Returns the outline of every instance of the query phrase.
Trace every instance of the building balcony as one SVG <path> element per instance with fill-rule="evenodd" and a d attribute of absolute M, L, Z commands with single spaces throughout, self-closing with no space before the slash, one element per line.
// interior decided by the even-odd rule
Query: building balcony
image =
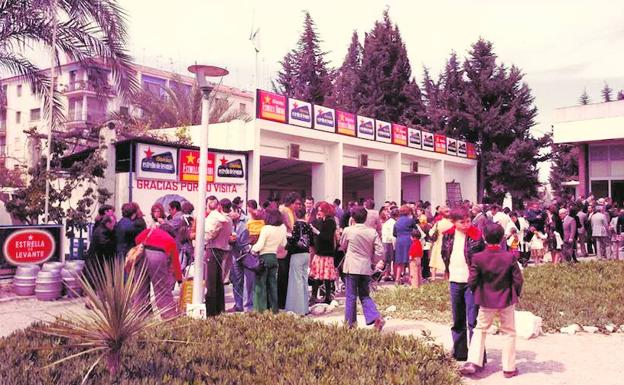
<path fill-rule="evenodd" d="M 105 95 L 109 97 L 115 97 L 115 92 L 112 86 L 107 83 L 103 84 L 97 83 L 90 81 L 82 81 L 78 81 L 72 82 L 64 86 L 63 89 L 64 94 L 69 97 L 72 96 L 84 95 L 85 94 L 92 96 L 101 95 Z"/>
<path fill-rule="evenodd" d="M 106 121 L 106 115 L 101 113 L 89 114 L 86 115 L 86 119 L 85 120 L 80 112 L 77 113 L 70 111 L 66 118 L 65 125 L 66 128 L 82 128 L 90 126 L 101 124 Z"/>

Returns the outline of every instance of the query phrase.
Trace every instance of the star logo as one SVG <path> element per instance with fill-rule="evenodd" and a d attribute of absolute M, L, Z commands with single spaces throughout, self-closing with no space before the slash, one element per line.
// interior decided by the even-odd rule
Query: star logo
<path fill-rule="evenodd" d="M 31 235 L 29 235 L 28 238 L 29 241 L 32 241 L 33 240 L 33 236 Z"/>
<path fill-rule="evenodd" d="M 227 164 L 227 160 L 224 155 L 220 160 L 222 166 L 224 166 Z"/>
<path fill-rule="evenodd" d="M 151 158 L 153 156 L 153 152 L 149 146 L 148 149 L 145 151 L 144 151 L 146 158 Z"/>
<path fill-rule="evenodd" d="M 271 101 L 271 97 L 267 95 L 264 98 L 264 103 L 269 104 Z"/>
<path fill-rule="evenodd" d="M 319 115 L 322 115 L 324 112 L 322 109 L 319 109 Z"/>
<path fill-rule="evenodd" d="M 186 157 L 187 163 L 192 164 L 196 163 L 195 162 L 196 157 L 191 153 L 189 153 Z"/>
<path fill-rule="evenodd" d="M 293 106 L 295 109 L 298 108 L 298 104 L 296 101 L 293 105 Z"/>

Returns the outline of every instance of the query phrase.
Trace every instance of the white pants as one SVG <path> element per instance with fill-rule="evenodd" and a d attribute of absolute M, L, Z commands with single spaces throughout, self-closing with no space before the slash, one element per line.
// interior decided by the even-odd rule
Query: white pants
<path fill-rule="evenodd" d="M 492 324 L 495 316 L 499 316 L 501 325 L 499 330 L 505 334 L 505 341 L 502 352 L 502 363 L 503 371 L 512 371 L 516 370 L 515 363 L 516 350 L 515 345 L 516 340 L 515 321 L 515 304 L 503 309 L 492 309 L 480 307 L 477 319 L 477 324 L 470 344 L 468 357 L 467 361 L 481 367 L 483 366 L 484 353 L 485 349 L 485 341 L 488 330 Z"/>

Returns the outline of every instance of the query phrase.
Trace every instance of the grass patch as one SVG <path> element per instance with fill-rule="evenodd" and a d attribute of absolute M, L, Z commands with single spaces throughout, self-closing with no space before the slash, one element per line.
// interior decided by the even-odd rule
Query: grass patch
<path fill-rule="evenodd" d="M 576 264 L 545 265 L 524 269 L 525 283 L 518 310 L 527 310 L 543 318 L 543 329 L 550 332 L 555 331 L 562 327 L 575 323 L 585 326 L 596 326 L 605 332 L 605 325 L 612 323 L 616 325 L 624 324 L 624 261 L 595 261 Z M 436 282 L 417 289 L 405 287 L 377 291 L 374 295 L 375 300 L 382 310 L 393 304 L 398 310 L 391 315 L 395 318 L 422 319 L 438 322 L 451 322 L 448 282 Z"/>
<path fill-rule="evenodd" d="M 404 337 L 392 333 L 380 334 L 370 330 L 352 330 L 337 326 L 330 326 L 307 320 L 296 319 L 287 315 L 247 314 L 223 316 L 205 321 L 182 319 L 174 322 L 170 330 L 155 330 L 128 344 L 122 351 L 122 366 L 114 379 L 103 365 L 98 365 L 87 380 L 87 384 L 122 384 L 126 385 L 161 384 L 256 384 L 260 385 L 301 384 L 356 384 L 361 385 L 396 384 L 461 385 L 454 362 L 441 346 L 433 343 L 431 339 Z M 57 384 L 79 384 L 93 358 L 90 354 L 44 369 L 45 365 L 78 350 L 67 346 L 67 339 L 39 334 L 34 326 L 0 340 L 0 371 L 3 381 L 22 385 Z M 42 346 L 64 347 L 66 349 L 40 350 Z M 175 340 L 184 342 L 165 342 L 161 340 Z"/>

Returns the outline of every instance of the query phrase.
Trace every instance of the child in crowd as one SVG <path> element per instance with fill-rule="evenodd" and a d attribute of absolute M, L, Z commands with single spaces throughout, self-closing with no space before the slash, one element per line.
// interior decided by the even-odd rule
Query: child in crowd
<path fill-rule="evenodd" d="M 561 260 L 561 257 L 563 241 L 561 234 L 557 231 L 554 231 L 553 234 L 555 238 L 555 249 L 551 251 L 551 257 L 552 261 L 550 261 L 554 264 L 558 264 Z"/>
<path fill-rule="evenodd" d="M 488 330 L 497 315 L 500 319 L 500 330 L 506 335 L 502 353 L 502 363 L 504 378 L 510 378 L 516 376 L 518 372 L 515 365 L 515 338 L 516 334 L 514 313 L 516 304 L 521 293 L 523 283 L 523 279 L 517 258 L 513 254 L 501 250 L 500 245 L 504 235 L 504 230 L 499 224 L 491 223 L 484 228 L 484 237 L 487 244 L 485 251 L 473 255 L 469 273 L 468 284 L 473 293 L 475 304 L 480 306 L 477 322 L 470 345 L 467 363 L 459 371 L 464 375 L 471 375 L 480 371 L 483 367 L 484 361 L 485 341 Z"/>
<path fill-rule="evenodd" d="M 547 235 L 543 233 L 534 227 L 531 227 L 529 231 L 533 234 L 530 240 L 529 246 L 530 250 L 531 257 L 536 265 L 540 264 L 544 255 L 544 242 L 547 238 Z"/>
<path fill-rule="evenodd" d="M 409 251 L 409 265 L 410 279 L 412 287 L 418 288 L 420 286 L 421 278 L 421 268 L 423 253 L 423 247 L 420 240 L 421 236 L 421 231 L 418 229 L 414 229 L 411 234 L 412 242 Z"/>
<path fill-rule="evenodd" d="M 517 229 L 515 227 L 511 228 L 509 238 L 508 236 L 507 242 L 508 250 L 517 258 L 518 258 L 520 253 L 519 252 L 520 241 Z"/>

